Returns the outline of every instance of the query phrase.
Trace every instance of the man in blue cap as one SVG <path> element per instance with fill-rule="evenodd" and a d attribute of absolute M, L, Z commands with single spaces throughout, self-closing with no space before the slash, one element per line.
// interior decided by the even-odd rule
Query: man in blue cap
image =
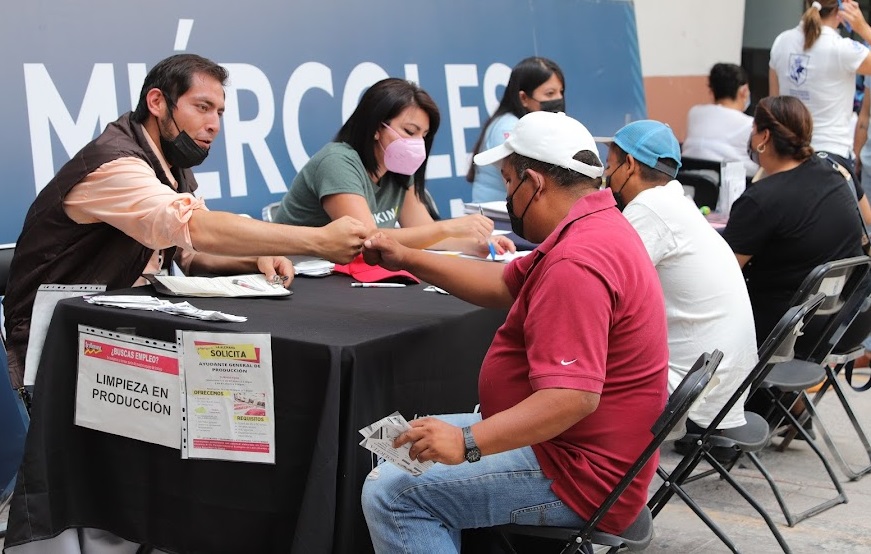
<path fill-rule="evenodd" d="M 701 352 L 719 349 L 725 353 L 716 373 L 719 383 L 689 414 L 688 431 L 697 433 L 709 425 L 755 364 L 757 359 L 752 310 L 741 270 L 729 246 L 708 223 L 692 201 L 685 197 L 682 185 L 675 178 L 680 167 L 680 147 L 671 129 L 659 121 L 643 120 L 628 124 L 617 132 L 609 148 L 604 176 L 624 215 L 639 234 L 657 270 L 665 297 L 669 350 L 669 393 L 679 384 Z M 717 428 L 726 429 L 745 425 L 743 402 L 738 402 Z"/>

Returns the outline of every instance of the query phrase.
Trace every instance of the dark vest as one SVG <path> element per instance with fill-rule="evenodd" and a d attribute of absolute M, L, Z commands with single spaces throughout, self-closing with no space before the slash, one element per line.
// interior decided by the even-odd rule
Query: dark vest
<path fill-rule="evenodd" d="M 31 313 L 37 289 L 42 284 L 106 284 L 108 290 L 130 287 L 140 276 L 154 252 L 107 223 L 77 224 L 64 213 L 63 200 L 71 189 L 89 174 L 107 162 L 126 157 L 143 159 L 153 170 L 157 179 L 168 187 L 172 186 L 156 155 L 150 148 L 141 125 L 131 121 L 129 112 L 107 126 L 104 132 L 67 162 L 39 194 L 29 209 L 15 248 L 4 303 L 10 373 L 14 386 L 20 385 L 29 334 Z M 197 186 L 191 170 L 173 171 L 181 192 L 193 192 Z M 166 252 L 165 259 L 171 262 L 175 248 Z"/>

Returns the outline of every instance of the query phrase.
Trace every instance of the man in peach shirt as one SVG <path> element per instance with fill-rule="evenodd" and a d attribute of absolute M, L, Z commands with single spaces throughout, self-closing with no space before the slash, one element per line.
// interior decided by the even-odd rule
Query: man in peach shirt
<path fill-rule="evenodd" d="M 39 194 L 29 209 L 17 244 L 4 301 L 10 374 L 13 387 L 21 387 L 33 302 L 40 283 L 101 283 L 114 290 L 142 283 L 141 273 L 160 271 L 175 260 L 185 273 L 231 274 L 257 271 L 270 279 L 277 275 L 286 276 L 287 287 L 292 279 L 294 269 L 285 255 L 310 254 L 345 264 L 360 252 L 366 229 L 358 220 L 346 216 L 320 229 L 267 223 L 225 212 L 208 211 L 203 200 L 193 196 L 197 185 L 190 168 L 203 162 L 220 128 L 220 118 L 224 110 L 226 70 L 208 59 L 192 54 L 178 54 L 159 62 L 146 76 L 136 110 L 121 116 L 72 158 Z"/>

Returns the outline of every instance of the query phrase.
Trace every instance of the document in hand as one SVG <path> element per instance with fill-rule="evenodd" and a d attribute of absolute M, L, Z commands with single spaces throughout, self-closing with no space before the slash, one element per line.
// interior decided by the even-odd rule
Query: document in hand
<path fill-rule="evenodd" d="M 176 296 L 205 297 L 250 297 L 273 296 L 286 296 L 293 293 L 282 285 L 267 281 L 264 275 L 258 274 L 215 277 L 201 277 L 169 276 L 149 274 L 142 275 L 161 293 Z"/>
<path fill-rule="evenodd" d="M 403 416 L 398 411 L 378 421 L 359 430 L 364 439 L 358 444 L 371 451 L 381 458 L 391 462 L 405 471 L 415 476 L 420 475 L 432 467 L 434 462 L 430 461 L 424 462 L 413 460 L 408 456 L 412 443 L 407 443 L 398 449 L 393 447 L 393 440 L 403 432 L 411 428 Z"/>

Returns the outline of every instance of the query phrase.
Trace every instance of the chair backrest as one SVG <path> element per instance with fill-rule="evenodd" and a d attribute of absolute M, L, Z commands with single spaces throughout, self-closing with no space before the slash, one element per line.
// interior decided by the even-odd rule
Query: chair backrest
<path fill-rule="evenodd" d="M 828 262 L 818 266 L 809 273 L 793 296 L 792 305 L 798 305 L 817 293 L 823 293 L 825 297 L 823 303 L 816 312 L 812 327 L 802 339 L 797 355 L 809 361 L 822 363 L 842 337 L 861 309 L 871 290 L 871 283 L 868 279 L 871 268 L 871 259 L 867 255 Z"/>
<path fill-rule="evenodd" d="M 261 217 L 263 221 L 274 222 L 274 217 L 280 205 L 280 202 L 273 202 L 263 207 L 261 211 Z"/>
<path fill-rule="evenodd" d="M 11 494 L 15 479 L 24 451 L 24 445 L 29 422 L 26 409 L 17 391 L 13 390 L 9 376 L 5 348 L 0 348 L 0 500 L 7 498 Z"/>
<path fill-rule="evenodd" d="M 690 157 L 685 156 L 681 156 L 681 170 L 708 170 L 716 172 L 719 177 L 722 163 L 723 162 Z"/>
<path fill-rule="evenodd" d="M 702 354 L 669 398 L 663 412 L 651 428 L 652 438 L 648 445 L 612 491 L 586 523 L 580 534 L 585 537 L 594 530 L 602 518 L 644 467 L 674 427 L 683 420 L 692 405 L 700 396 L 710 381 L 723 356 L 722 352 L 715 350 L 711 354 L 706 353 Z"/>
<path fill-rule="evenodd" d="M 871 273 L 870 271 L 863 286 L 868 292 L 868 293 L 856 317 L 838 342 L 835 351 L 843 353 L 853 349 L 858 348 L 871 333 Z"/>
<path fill-rule="evenodd" d="M 711 434 L 715 432 L 722 421 L 740 399 L 745 391 L 750 389 L 752 393 L 767 376 L 775 364 L 792 358 L 792 354 L 796 339 L 806 324 L 814 315 L 823 303 L 826 294 L 818 293 L 800 305 L 791 307 L 778 322 L 758 350 L 758 360 L 756 364 L 730 398 L 724 405 L 708 426 L 704 434 Z"/>
<path fill-rule="evenodd" d="M 5 296 L 5 292 L 8 281 L 11 262 L 14 255 L 15 247 L 15 243 L 7 244 L 0 245 L 0 296 Z"/>
<path fill-rule="evenodd" d="M 678 172 L 676 179 L 687 189 L 692 189 L 692 198 L 698 207 L 706 206 L 713 210 L 717 205 L 717 201 L 719 197 L 719 185 L 720 181 L 719 166 L 718 162 L 716 171 L 704 169 L 694 170 L 686 170 L 682 167 Z"/>

